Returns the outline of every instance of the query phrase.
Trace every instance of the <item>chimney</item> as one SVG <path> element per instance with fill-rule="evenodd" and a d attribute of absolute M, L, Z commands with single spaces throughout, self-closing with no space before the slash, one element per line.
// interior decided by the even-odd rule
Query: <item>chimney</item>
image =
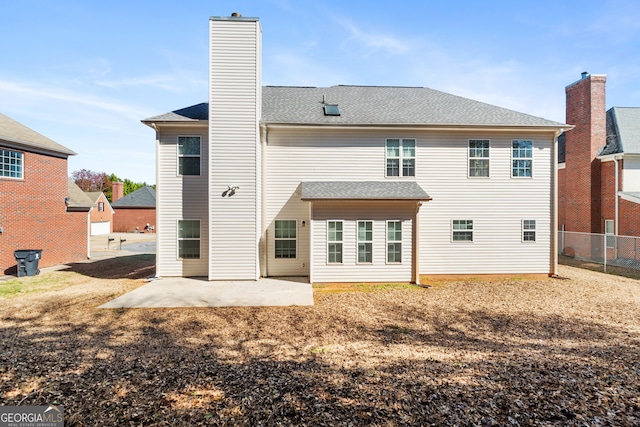
<path fill-rule="evenodd" d="M 113 182 L 112 185 L 112 198 L 111 202 L 114 202 L 120 199 L 124 196 L 124 183 L 122 182 Z"/>
<path fill-rule="evenodd" d="M 601 194 L 600 161 L 596 158 L 606 143 L 606 75 L 592 75 L 583 71 L 580 80 L 566 87 L 566 123 L 574 125 L 574 129 L 566 133 L 565 169 L 566 179 L 565 202 L 565 212 L 566 230 L 575 232 L 598 233 L 602 232 L 601 209 Z"/>

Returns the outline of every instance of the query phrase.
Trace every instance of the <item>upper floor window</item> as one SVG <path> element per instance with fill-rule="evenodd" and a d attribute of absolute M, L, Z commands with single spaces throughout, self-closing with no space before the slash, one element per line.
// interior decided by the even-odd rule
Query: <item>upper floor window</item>
<path fill-rule="evenodd" d="M 390 177 L 395 176 L 415 176 L 415 159 L 416 139 L 386 139 L 386 176 Z"/>
<path fill-rule="evenodd" d="M 23 153 L 4 149 L 0 149 L 0 177 L 23 179 L 24 170 L 23 161 Z"/>
<path fill-rule="evenodd" d="M 469 140 L 469 177 L 489 177 L 490 140 Z"/>
<path fill-rule="evenodd" d="M 512 177 L 523 177 L 532 178 L 533 147 L 533 140 L 512 140 Z"/>
<path fill-rule="evenodd" d="M 296 258 L 297 238 L 297 220 L 275 220 L 275 258 L 285 259 L 286 258 Z"/>
<path fill-rule="evenodd" d="M 200 136 L 178 136 L 178 175 L 200 175 L 201 153 L 201 140 Z"/>
<path fill-rule="evenodd" d="M 104 210 L 104 202 L 98 202 L 98 210 L 99 212 L 103 212 Z"/>

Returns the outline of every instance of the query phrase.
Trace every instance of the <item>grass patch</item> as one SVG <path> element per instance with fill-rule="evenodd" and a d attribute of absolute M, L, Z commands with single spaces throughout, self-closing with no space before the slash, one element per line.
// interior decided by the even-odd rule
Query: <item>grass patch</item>
<path fill-rule="evenodd" d="M 635 279 L 640 279 L 640 270 L 632 268 L 615 266 L 608 264 L 606 273 L 604 270 L 604 264 L 598 263 L 592 261 L 576 259 L 571 257 L 559 255 L 558 260 L 559 264 L 570 266 L 603 273 Z"/>
<path fill-rule="evenodd" d="M 407 283 L 386 283 L 382 282 L 378 283 L 371 283 L 367 282 L 365 283 L 319 283 L 313 284 L 314 292 L 323 293 L 361 292 L 364 293 L 385 291 L 394 290 L 419 290 L 424 289 L 418 285 Z"/>
<path fill-rule="evenodd" d="M 28 276 L 0 282 L 0 298 L 11 298 L 20 295 L 31 293 L 45 292 L 64 288 L 73 284 L 73 276 L 77 276 L 77 273 L 63 272 L 58 271 L 34 276 Z"/>

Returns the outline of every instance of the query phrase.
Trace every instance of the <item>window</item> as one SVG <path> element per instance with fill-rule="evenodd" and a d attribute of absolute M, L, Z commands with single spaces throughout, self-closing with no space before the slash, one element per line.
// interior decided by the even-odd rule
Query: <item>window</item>
<path fill-rule="evenodd" d="M 200 259 L 200 220 L 178 220 L 178 257 L 181 259 Z"/>
<path fill-rule="evenodd" d="M 199 136 L 178 136 L 178 175 L 200 175 L 200 168 L 201 142 Z"/>
<path fill-rule="evenodd" d="M 2 149 L 0 149 L 0 177 L 23 179 L 23 153 L 19 152 Z"/>
<path fill-rule="evenodd" d="M 325 116 L 340 116 L 340 114 L 339 109 L 337 104 L 325 104 L 324 108 L 324 112 Z"/>
<path fill-rule="evenodd" d="M 328 263 L 342 263 L 343 257 L 342 258 L 343 248 L 343 221 L 328 221 L 327 226 L 327 249 Z"/>
<path fill-rule="evenodd" d="M 402 260 L 402 221 L 387 221 L 387 263 L 400 263 Z"/>
<path fill-rule="evenodd" d="M 98 210 L 99 212 L 103 212 L 104 210 L 104 202 L 98 202 Z"/>
<path fill-rule="evenodd" d="M 536 242 L 536 220 L 522 220 L 522 242 Z"/>
<path fill-rule="evenodd" d="M 297 220 L 275 220 L 275 258 L 286 259 L 296 258 L 297 238 Z"/>
<path fill-rule="evenodd" d="M 489 164 L 490 144 L 490 140 L 469 140 L 469 177 L 489 177 Z"/>
<path fill-rule="evenodd" d="M 386 176 L 390 177 L 393 176 L 415 176 L 415 149 L 416 143 L 415 139 L 386 139 Z"/>
<path fill-rule="evenodd" d="M 452 241 L 457 242 L 473 242 L 473 220 L 452 220 Z"/>
<path fill-rule="evenodd" d="M 523 177 L 532 178 L 533 147 L 533 141 L 529 140 L 512 140 L 512 177 Z"/>
<path fill-rule="evenodd" d="M 358 247 L 358 263 L 372 263 L 372 254 L 373 232 L 373 221 L 357 221 L 358 233 L 357 237 Z"/>
<path fill-rule="evenodd" d="M 615 248 L 615 239 L 614 220 L 605 220 L 605 229 L 606 247 L 609 248 Z"/>

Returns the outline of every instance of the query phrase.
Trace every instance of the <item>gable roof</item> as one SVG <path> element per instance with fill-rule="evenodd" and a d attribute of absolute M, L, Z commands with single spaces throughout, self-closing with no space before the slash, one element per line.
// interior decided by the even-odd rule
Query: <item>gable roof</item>
<path fill-rule="evenodd" d="M 144 186 L 135 191 L 110 204 L 114 208 L 156 208 L 156 191 L 152 187 Z"/>
<path fill-rule="evenodd" d="M 556 128 L 569 126 L 565 124 L 514 111 L 431 89 L 420 87 L 360 86 L 341 86 L 322 87 L 304 87 L 268 86 L 262 87 L 262 113 L 261 122 L 267 124 L 318 125 L 431 126 L 437 125 L 448 126 L 476 126 L 545 127 Z M 208 120 L 208 102 L 196 105 L 149 118 L 141 121 L 146 124 L 157 122 L 187 122 Z M 325 115 L 323 106 L 327 104 L 338 105 L 340 115 Z"/>
<path fill-rule="evenodd" d="M 71 211 L 87 211 L 94 206 L 94 202 L 72 179 L 68 179 L 68 195 L 66 201 L 67 209 Z"/>
<path fill-rule="evenodd" d="M 67 156 L 76 154 L 75 152 L 63 146 L 39 133 L 0 113 L 0 141 L 5 141 L 10 144 L 29 150 L 42 151 L 55 154 L 61 154 Z"/>
<path fill-rule="evenodd" d="M 604 155 L 621 153 L 630 154 L 640 154 L 640 108 L 636 107 L 613 107 L 607 111 L 606 120 L 606 144 L 599 155 Z"/>
<path fill-rule="evenodd" d="M 418 201 L 423 200 L 431 200 L 431 198 L 416 182 L 402 181 L 333 181 L 329 182 L 301 182 L 301 200 L 414 200 Z"/>

